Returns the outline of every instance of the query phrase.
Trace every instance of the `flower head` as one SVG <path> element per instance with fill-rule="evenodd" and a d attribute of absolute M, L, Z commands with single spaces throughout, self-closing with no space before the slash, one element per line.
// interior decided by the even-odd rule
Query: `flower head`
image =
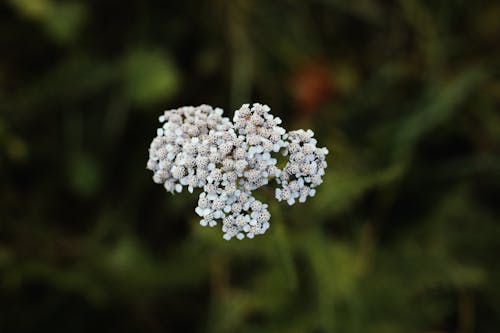
<path fill-rule="evenodd" d="M 251 106 L 246 104 L 236 111 L 232 120 L 222 116 L 223 110 L 206 105 L 184 107 L 166 111 L 158 118 L 162 125 L 157 131 L 157 136 L 151 141 L 147 168 L 153 172 L 153 182 L 164 184 L 165 189 L 172 193 L 182 191 L 185 186 L 191 194 L 196 187 L 202 189 L 195 212 L 201 217 L 200 225 L 214 227 L 220 221 L 225 240 L 233 238 L 241 239 L 265 233 L 270 225 L 270 216 L 268 206 L 255 198 L 252 192 L 274 180 L 279 186 L 275 192 L 276 199 L 292 205 L 297 201 L 305 202 L 307 198 L 315 195 L 315 187 L 321 184 L 327 164 L 325 158 L 328 153 L 327 148 L 318 148 L 312 130 L 299 130 L 288 132 L 281 126 L 281 119 L 272 115 L 268 106 L 256 103 Z M 290 158 L 283 168 L 278 167 L 276 157 L 279 153 Z"/>

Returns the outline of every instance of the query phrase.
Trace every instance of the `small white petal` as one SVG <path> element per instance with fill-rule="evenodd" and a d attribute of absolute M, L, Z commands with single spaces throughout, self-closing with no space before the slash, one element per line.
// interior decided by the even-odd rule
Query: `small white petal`
<path fill-rule="evenodd" d="M 196 214 L 200 216 L 203 216 L 203 209 L 199 207 L 196 207 L 195 210 Z"/>

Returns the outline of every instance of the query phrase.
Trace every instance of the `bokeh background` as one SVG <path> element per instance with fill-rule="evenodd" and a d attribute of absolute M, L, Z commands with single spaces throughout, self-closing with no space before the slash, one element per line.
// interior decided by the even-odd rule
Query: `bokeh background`
<path fill-rule="evenodd" d="M 0 3 L 0 332 L 343 332 L 497 333 L 500 329 L 500 7 L 499 1 L 327 0 L 102 1 L 6 0 Z M 321 145 L 330 148 L 328 173 L 315 198 L 295 207 L 274 204 L 270 231 L 256 239 L 225 242 L 218 228 L 201 228 L 195 214 L 196 196 L 185 193 L 173 196 L 151 181 L 151 172 L 145 169 L 149 143 L 155 135 L 159 115 L 166 109 L 205 103 L 224 108 L 229 117 L 244 102 L 266 102 L 288 129 L 313 128 Z"/>

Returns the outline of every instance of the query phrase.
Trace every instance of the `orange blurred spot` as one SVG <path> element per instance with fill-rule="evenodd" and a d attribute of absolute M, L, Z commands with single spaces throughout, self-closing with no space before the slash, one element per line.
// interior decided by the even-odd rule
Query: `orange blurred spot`
<path fill-rule="evenodd" d="M 318 60 L 312 60 L 298 67 L 292 78 L 291 84 L 292 92 L 294 96 L 297 109 L 299 113 L 311 114 L 316 112 L 318 108 L 333 96 L 335 91 L 335 87 L 330 77 L 330 70 L 328 66 L 324 61 Z"/>

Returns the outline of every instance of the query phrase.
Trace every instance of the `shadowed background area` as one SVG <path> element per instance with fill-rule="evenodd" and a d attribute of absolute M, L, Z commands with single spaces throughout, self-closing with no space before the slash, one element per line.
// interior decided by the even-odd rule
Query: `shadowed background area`
<path fill-rule="evenodd" d="M 329 0 L 100 1 L 10 0 L 0 3 L 0 332 L 228 332 L 497 333 L 500 329 L 500 68 L 500 5 L 497 1 Z M 159 115 L 166 109 L 205 103 L 221 107 L 230 118 L 237 107 L 246 102 L 266 102 L 287 129 L 313 128 L 320 145 L 330 148 L 326 178 L 315 197 L 293 207 L 272 202 L 271 229 L 252 240 L 224 242 L 220 228 L 202 228 L 194 211 L 197 196 L 184 193 L 173 196 L 151 181 L 152 173 L 145 169 L 150 141 L 156 134 Z"/>

